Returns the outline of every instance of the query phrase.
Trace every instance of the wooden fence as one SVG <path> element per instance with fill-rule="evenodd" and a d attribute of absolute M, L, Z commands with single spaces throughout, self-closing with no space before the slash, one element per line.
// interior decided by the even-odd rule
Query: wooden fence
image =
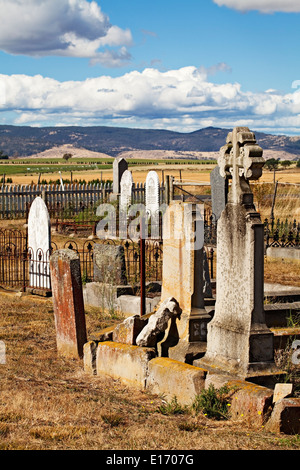
<path fill-rule="evenodd" d="M 44 195 L 49 211 L 51 219 L 60 215 L 62 210 L 68 210 L 71 215 L 76 215 L 85 209 L 92 208 L 109 200 L 109 196 L 112 192 L 112 183 L 99 183 L 97 184 L 67 184 L 63 187 L 60 185 L 3 185 L 0 191 L 0 219 L 27 218 L 28 212 L 31 204 L 36 197 Z M 132 204 L 145 203 L 145 183 L 134 183 L 132 190 Z M 164 201 L 165 193 L 164 184 L 160 185 L 160 201 Z"/>

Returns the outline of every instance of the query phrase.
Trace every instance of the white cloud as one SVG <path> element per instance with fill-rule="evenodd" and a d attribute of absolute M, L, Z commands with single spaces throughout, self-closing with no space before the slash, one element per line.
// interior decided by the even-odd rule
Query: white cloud
<path fill-rule="evenodd" d="M 129 52 L 124 49 L 132 44 L 132 38 L 130 30 L 124 30 L 115 25 L 111 25 L 108 16 L 102 12 L 100 7 L 95 1 L 81 0 L 0 0 L 1 21 L 0 36 L 0 49 L 10 54 L 35 56 L 39 57 L 52 55 L 90 58 L 95 62 L 99 62 L 109 66 L 118 66 L 122 64 L 125 56 L 126 62 L 130 57 Z M 102 51 L 106 46 L 111 47 L 122 47 L 121 52 L 109 49 Z"/>
<path fill-rule="evenodd" d="M 102 76 L 81 81 L 68 81 L 62 82 L 39 75 L 34 76 L 20 75 L 0 75 L 0 84 L 5 93 L 5 97 L 0 104 L 1 116 L 16 114 L 15 124 L 42 125 L 106 125 L 162 128 L 186 131 L 193 131 L 209 124 L 220 127 L 231 127 L 243 122 L 258 130 L 264 130 L 266 126 L 272 130 L 294 128 L 300 125 L 300 88 L 286 94 L 270 89 L 263 93 L 258 93 L 243 91 L 239 83 L 229 83 L 217 84 L 209 81 L 207 72 L 204 68 L 186 67 L 176 70 L 162 72 L 152 67 L 141 72 L 134 71 L 118 77 Z"/>
<path fill-rule="evenodd" d="M 222 6 L 226 6 L 240 11 L 244 11 L 257 10 L 264 13 L 282 12 L 293 13 L 300 12 L 300 4 L 299 0 L 213 0 L 217 5 Z"/>

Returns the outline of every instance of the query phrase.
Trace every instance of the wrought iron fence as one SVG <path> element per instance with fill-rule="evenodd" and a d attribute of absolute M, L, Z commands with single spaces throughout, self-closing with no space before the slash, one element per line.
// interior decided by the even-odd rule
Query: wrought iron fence
<path fill-rule="evenodd" d="M 98 239 L 90 240 L 71 239 L 65 242 L 59 248 L 56 243 L 52 242 L 51 249 L 45 253 L 40 248 L 35 252 L 28 246 L 27 233 L 19 230 L 0 230 L 0 286 L 25 290 L 30 288 L 51 292 L 50 262 L 50 254 L 62 247 L 73 250 L 78 254 L 81 265 L 82 279 L 84 283 L 94 281 L 94 247 L 96 243 L 120 245 L 124 247 L 127 283 L 133 286 L 139 286 L 142 274 L 146 282 L 162 282 L 163 254 L 163 239 L 145 239 L 143 254 L 141 250 L 141 245 L 140 241 L 113 239 L 102 240 Z M 211 278 L 213 276 L 215 263 L 214 256 L 214 250 L 213 246 L 206 246 L 207 256 L 210 267 Z M 144 257 L 144 275 L 141 266 L 141 257 Z"/>
<path fill-rule="evenodd" d="M 278 219 L 276 220 L 278 221 L 265 219 L 264 223 L 264 227 L 265 241 L 266 247 L 300 247 L 300 224 L 295 220 L 292 222 L 286 221 L 288 220 L 282 221 Z"/>
<path fill-rule="evenodd" d="M 28 276 L 26 268 L 25 261 L 27 258 L 27 234 L 19 230 L 7 229 L 0 229 L 0 285 L 15 288 L 13 287 L 25 288 L 25 286 L 28 282 Z"/>
<path fill-rule="evenodd" d="M 63 248 L 67 248 L 76 252 L 80 258 L 82 277 L 84 282 L 92 282 L 94 279 L 94 257 L 93 253 L 95 244 L 105 244 L 120 245 L 124 247 L 126 271 L 127 282 L 132 285 L 138 284 L 140 279 L 140 259 L 141 255 L 139 243 L 131 240 L 105 239 L 107 240 L 87 240 L 81 247 L 76 241 L 72 240 L 65 242 Z M 161 240 L 146 240 L 145 247 L 146 282 L 162 280 L 162 261 L 163 253 Z M 53 244 L 53 250 L 57 249 L 57 245 Z"/>

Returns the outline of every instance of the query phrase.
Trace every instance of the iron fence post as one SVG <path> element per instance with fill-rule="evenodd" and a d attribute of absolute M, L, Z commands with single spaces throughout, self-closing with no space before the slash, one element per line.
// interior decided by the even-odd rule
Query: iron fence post
<path fill-rule="evenodd" d="M 146 313 L 146 295 L 145 290 L 146 292 L 145 283 L 145 219 L 143 215 L 141 222 L 140 231 L 140 315 L 141 317 L 145 315 Z"/>

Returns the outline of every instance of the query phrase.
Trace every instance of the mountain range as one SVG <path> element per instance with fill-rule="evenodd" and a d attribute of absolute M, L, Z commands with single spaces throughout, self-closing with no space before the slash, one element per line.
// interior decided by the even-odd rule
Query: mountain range
<path fill-rule="evenodd" d="M 150 151 L 159 150 L 181 152 L 217 152 L 225 143 L 229 129 L 216 128 L 212 127 L 205 128 L 189 133 L 183 133 L 165 130 L 139 129 L 108 127 L 101 126 L 95 127 L 43 127 L 11 126 L 1 125 L 0 130 L 0 151 L 11 157 L 24 157 L 43 152 L 54 147 L 59 147 L 63 145 L 71 145 L 76 148 L 81 148 L 115 157 L 121 153 L 138 150 Z M 288 154 L 287 159 L 300 159 L 300 136 L 293 137 L 282 135 L 272 135 L 254 131 L 259 145 L 265 150 L 270 150 Z"/>

